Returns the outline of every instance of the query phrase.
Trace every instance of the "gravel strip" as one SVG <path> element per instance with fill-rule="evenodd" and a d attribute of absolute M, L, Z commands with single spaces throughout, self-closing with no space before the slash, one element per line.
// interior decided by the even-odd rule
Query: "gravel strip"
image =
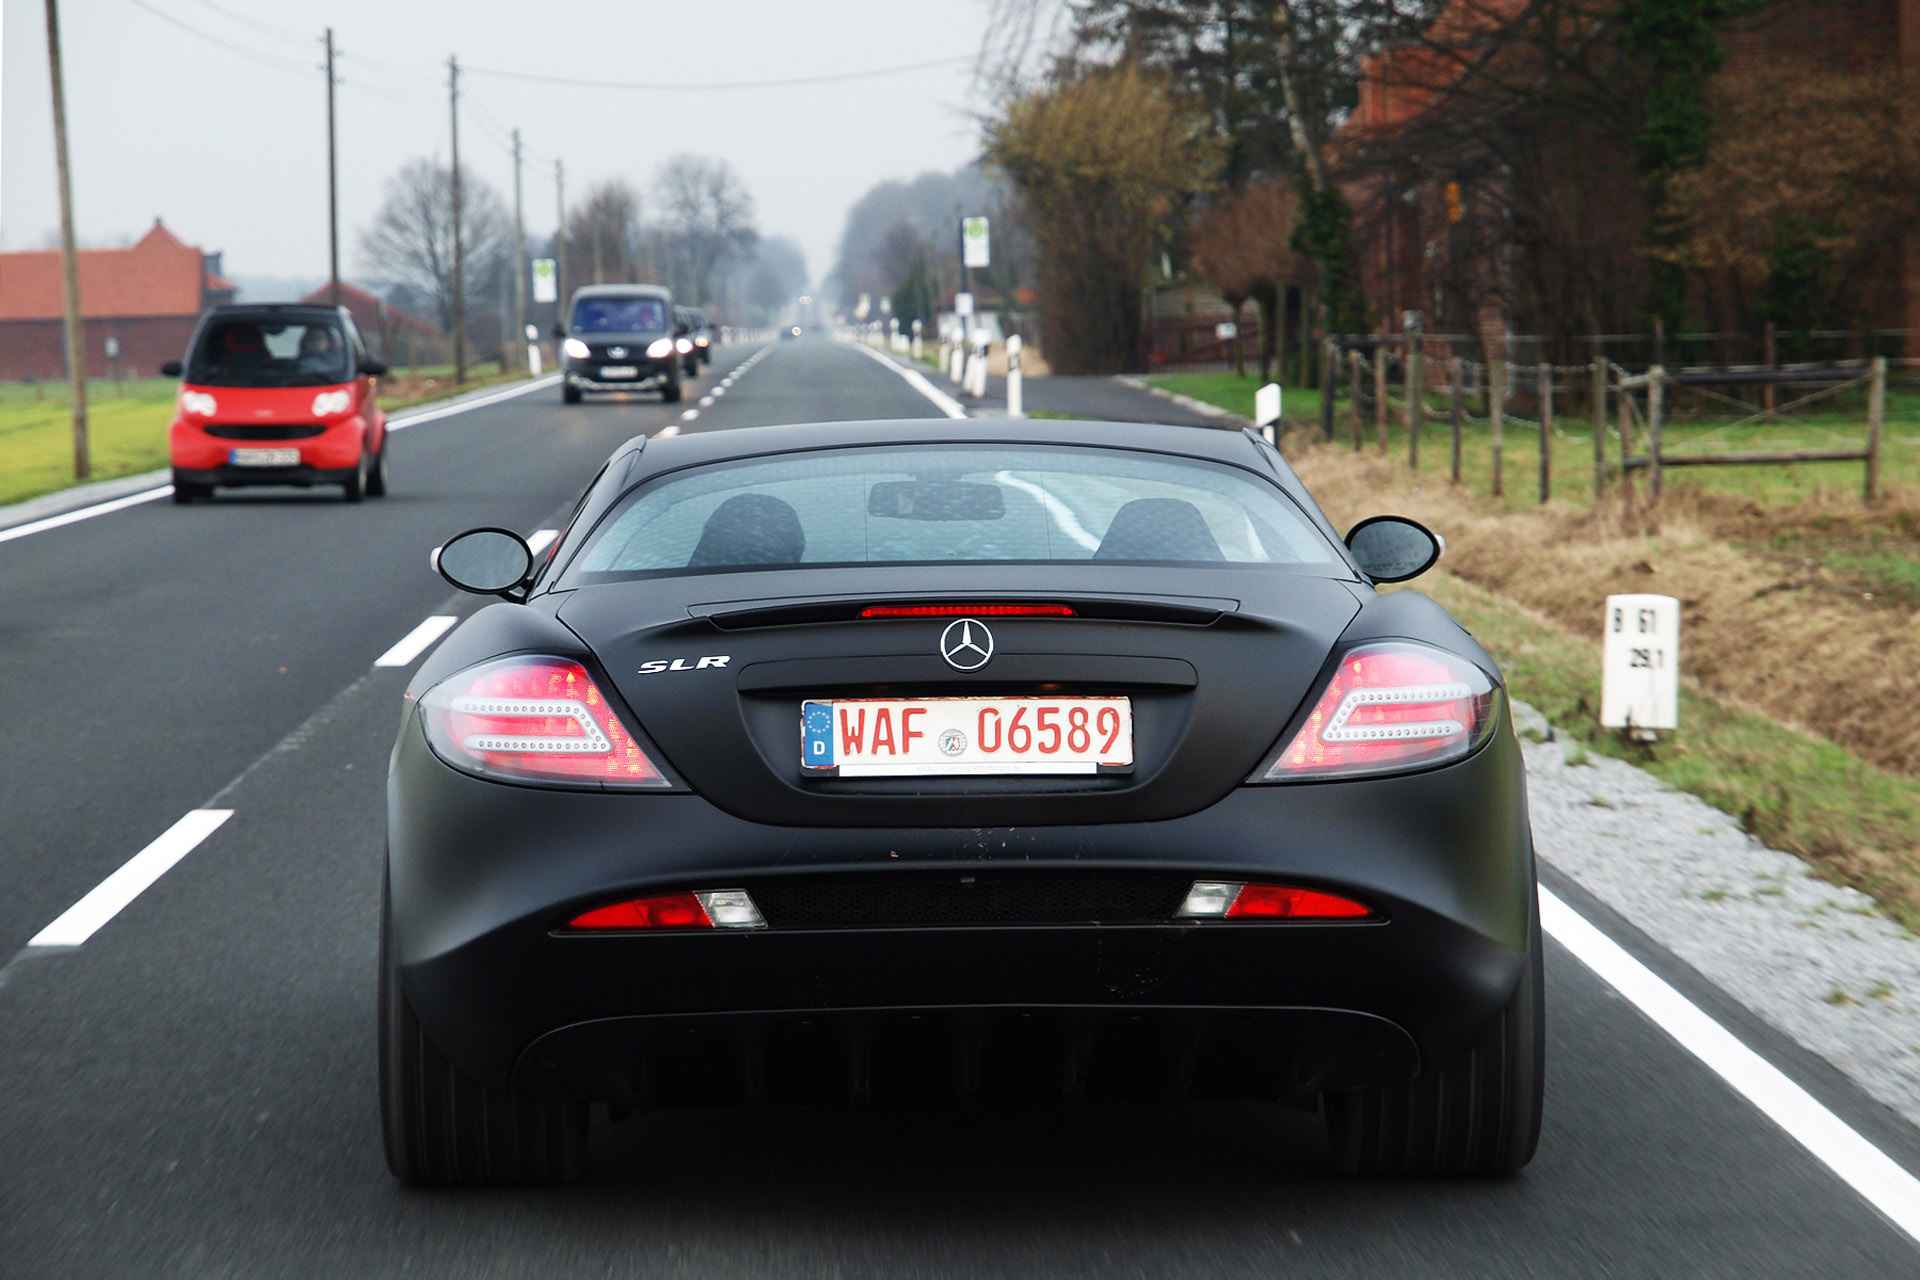
<path fill-rule="evenodd" d="M 1865 894 L 1818 879 L 1799 858 L 1769 848 L 1742 831 L 1734 818 L 1628 764 L 1557 739 L 1537 709 L 1513 704 L 1528 769 L 1531 814 L 1538 854 L 1784 1034 L 1846 1073 L 1871 1095 L 1920 1125 L 1920 941 L 1883 915 Z"/>

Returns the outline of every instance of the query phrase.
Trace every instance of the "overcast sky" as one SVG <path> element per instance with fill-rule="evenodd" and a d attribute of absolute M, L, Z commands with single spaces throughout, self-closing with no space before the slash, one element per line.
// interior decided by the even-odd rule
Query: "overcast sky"
<path fill-rule="evenodd" d="M 525 147 L 524 200 L 529 234 L 550 234 L 555 218 L 554 157 L 563 158 L 569 202 L 599 178 L 626 177 L 642 192 L 659 161 L 680 150 L 725 158 L 754 194 L 761 233 L 796 238 L 816 281 L 830 269 L 848 205 L 876 182 L 964 164 L 979 151 L 971 64 L 987 19 L 987 0 L 543 0 L 60 0 L 76 219 L 82 243 L 113 244 L 143 233 L 157 215 L 187 242 L 224 252 L 229 275 L 325 277 L 327 266 L 324 83 L 319 35 L 332 24 L 337 47 L 342 275 L 358 275 L 357 232 L 376 212 L 386 177 L 412 157 L 449 155 L 446 58 L 457 53 L 462 66 L 461 162 L 512 199 L 512 165 L 505 134 L 518 126 Z M 43 248 L 58 229 L 43 0 L 0 1 L 0 249 Z M 713 83 L 849 75 L 946 58 L 952 62 L 903 74 L 782 88 L 627 91 L 507 79 L 485 69 L 585 80 Z"/>

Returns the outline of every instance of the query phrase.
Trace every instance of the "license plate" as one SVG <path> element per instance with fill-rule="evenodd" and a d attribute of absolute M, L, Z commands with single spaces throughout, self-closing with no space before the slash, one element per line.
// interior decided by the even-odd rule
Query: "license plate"
<path fill-rule="evenodd" d="M 1134 764 L 1130 699 L 1123 697 L 1010 698 L 969 698 L 806 700 L 801 709 L 802 765 L 809 771 L 836 770 L 843 776 L 1093 774 L 1103 766 L 1126 768 Z"/>
<path fill-rule="evenodd" d="M 300 452 L 298 448 L 232 448 L 229 455 L 230 464 L 235 466 L 266 467 L 297 466 L 300 462 Z"/>
<path fill-rule="evenodd" d="M 629 379 L 636 378 L 639 372 L 637 366 L 602 366 L 599 373 L 603 379 Z"/>

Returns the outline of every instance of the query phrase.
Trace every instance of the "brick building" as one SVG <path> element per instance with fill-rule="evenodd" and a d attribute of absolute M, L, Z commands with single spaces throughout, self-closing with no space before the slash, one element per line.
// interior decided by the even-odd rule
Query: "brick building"
<path fill-rule="evenodd" d="M 93 378 L 153 376 L 162 362 L 183 357 L 197 319 L 206 308 L 232 301 L 238 288 L 220 275 L 219 257 L 183 243 L 157 220 L 139 241 L 124 248 L 79 250 L 78 272 L 87 372 Z M 0 380 L 60 379 L 66 376 L 61 252 L 57 250 L 0 253 Z M 107 356 L 108 338 L 117 342 L 118 359 Z"/>
<path fill-rule="evenodd" d="M 1419 312 L 1427 331 L 1471 334 L 1492 354 L 1510 331 L 1623 334 L 1644 328 L 1640 310 L 1648 287 L 1645 189 L 1618 134 L 1572 113 L 1531 122 L 1511 97 L 1478 86 L 1541 76 L 1539 49 L 1614 38 L 1604 27 L 1559 31 L 1532 43 L 1506 39 L 1518 22 L 1540 22 L 1543 9 L 1527 0 L 1452 0 L 1420 40 L 1362 58 L 1359 101 L 1327 150 L 1353 210 L 1361 280 L 1382 329 L 1398 331 L 1405 313 Z M 1834 72 L 1897 68 L 1920 76 L 1920 0 L 1780 0 L 1720 29 L 1728 77 L 1787 67 Z M 1887 246 L 1884 280 L 1865 323 L 1920 333 L 1920 218 L 1899 243 Z M 1695 302 L 1704 328 L 1727 322 L 1709 287 Z M 1539 245 L 1557 245 L 1552 263 L 1535 259 Z"/>

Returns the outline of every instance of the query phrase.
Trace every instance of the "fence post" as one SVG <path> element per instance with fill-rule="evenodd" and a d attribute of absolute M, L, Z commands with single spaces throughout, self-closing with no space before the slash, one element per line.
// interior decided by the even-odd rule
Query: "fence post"
<path fill-rule="evenodd" d="M 1604 355 L 1599 355 L 1594 359 L 1592 376 L 1593 456 L 1593 491 L 1596 502 L 1602 497 L 1605 484 L 1605 437 L 1607 429 L 1607 367 Z"/>
<path fill-rule="evenodd" d="M 1417 471 L 1419 466 L 1419 440 L 1422 421 L 1422 386 L 1420 340 L 1420 327 L 1416 324 L 1408 329 L 1406 338 L 1407 348 L 1406 364 L 1403 373 L 1407 400 L 1405 412 L 1406 428 L 1409 439 L 1409 468 Z"/>
<path fill-rule="evenodd" d="M 1551 436 L 1554 406 L 1553 366 L 1544 362 L 1538 366 L 1540 424 L 1539 429 L 1539 502 L 1544 505 L 1551 499 Z"/>
<path fill-rule="evenodd" d="M 1387 449 L 1387 417 L 1388 409 L 1386 359 L 1386 348 L 1384 344 L 1374 347 L 1374 380 L 1376 429 L 1378 447 L 1384 453 Z"/>
<path fill-rule="evenodd" d="M 1868 449 L 1866 461 L 1865 499 L 1868 504 L 1876 503 L 1878 496 L 1882 429 L 1883 421 L 1887 363 L 1885 356 L 1877 356 L 1872 360 L 1868 404 Z"/>
<path fill-rule="evenodd" d="M 1650 501 L 1657 503 L 1661 494 L 1661 479 L 1660 462 L 1664 404 L 1664 367 L 1657 364 L 1649 370 L 1648 408 L 1649 446 L 1648 464 Z"/>
<path fill-rule="evenodd" d="M 1337 349 L 1332 339 L 1326 339 L 1323 348 L 1322 375 L 1321 380 L 1321 424 L 1324 440 L 1331 441 L 1334 434 L 1335 407 L 1334 403 L 1337 379 Z"/>
<path fill-rule="evenodd" d="M 1492 494 L 1497 497 L 1503 495 L 1503 419 L 1506 373 L 1506 360 L 1498 358 L 1489 360 L 1488 386 L 1492 483 Z"/>
<path fill-rule="evenodd" d="M 1350 401 L 1352 421 L 1353 449 L 1357 452 L 1363 448 L 1364 413 L 1361 391 L 1361 355 L 1357 349 L 1350 349 L 1348 354 L 1350 373 Z"/>
<path fill-rule="evenodd" d="M 1461 380 L 1462 376 L 1462 360 L 1456 356 L 1451 358 L 1449 366 L 1450 396 L 1451 464 L 1451 482 L 1456 485 L 1460 482 L 1463 413 Z"/>
<path fill-rule="evenodd" d="M 1627 464 L 1631 456 L 1631 430 L 1633 407 L 1633 391 L 1623 378 L 1618 401 L 1618 414 L 1621 460 L 1621 483 L 1624 509 L 1629 512 L 1632 508 L 1634 487 L 1632 473 Z"/>

